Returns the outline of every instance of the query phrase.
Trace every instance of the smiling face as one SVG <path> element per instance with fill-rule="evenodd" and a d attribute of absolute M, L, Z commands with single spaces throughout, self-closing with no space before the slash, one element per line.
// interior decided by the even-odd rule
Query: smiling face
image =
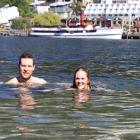
<path fill-rule="evenodd" d="M 33 63 L 33 59 L 29 58 L 22 58 L 21 61 L 20 66 L 19 64 L 19 68 L 20 74 L 22 79 L 26 80 L 30 79 L 30 78 L 32 75 L 35 68 L 35 65 Z"/>
<path fill-rule="evenodd" d="M 86 72 L 82 70 L 81 70 L 77 71 L 77 72 L 75 76 L 75 82 L 77 89 L 82 90 L 89 90 L 89 80 Z"/>

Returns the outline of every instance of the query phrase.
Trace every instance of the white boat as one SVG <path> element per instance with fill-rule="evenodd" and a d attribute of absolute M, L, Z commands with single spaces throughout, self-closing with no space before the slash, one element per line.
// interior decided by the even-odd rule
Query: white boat
<path fill-rule="evenodd" d="M 89 26 L 90 27 L 72 27 L 74 28 L 68 27 L 50 27 L 46 28 L 40 27 L 35 27 L 31 28 L 30 33 L 29 31 L 29 36 L 47 36 L 51 37 L 68 38 L 90 38 L 107 39 L 121 39 L 122 37 L 122 29 L 118 28 L 97 28 L 99 29 L 94 28 L 94 29 Z"/>

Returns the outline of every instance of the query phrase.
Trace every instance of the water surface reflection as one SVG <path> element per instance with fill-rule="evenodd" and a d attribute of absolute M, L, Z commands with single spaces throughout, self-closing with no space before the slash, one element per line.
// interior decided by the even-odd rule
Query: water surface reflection
<path fill-rule="evenodd" d="M 68 39 L 34 38 L 16 38 L 6 37 L 7 38 L 0 37 L 1 44 L 0 51 L 0 90 L 0 135 L 0 139 L 18 139 L 46 139 L 59 140 L 66 139 L 64 140 L 78 139 L 83 140 L 87 139 L 92 140 L 140 140 L 140 102 L 139 98 L 140 94 L 140 79 L 139 75 L 140 65 L 139 61 L 140 59 L 139 51 L 140 53 L 139 41 L 132 40 L 128 41 L 120 40 L 121 41 L 104 40 Z M 37 65 L 35 75 L 47 80 L 48 84 L 42 87 L 33 88 L 21 87 L 12 87 L 2 83 L 13 77 L 17 76 L 17 64 L 19 55 L 25 51 L 29 51 L 35 55 Z M 69 85 L 72 83 L 73 73 L 74 69 L 82 65 L 88 66 L 90 73 L 92 82 L 101 87 L 115 90 L 115 93 L 99 92 L 90 91 L 92 92 L 89 94 L 85 94 L 67 90 L 65 84 Z"/>

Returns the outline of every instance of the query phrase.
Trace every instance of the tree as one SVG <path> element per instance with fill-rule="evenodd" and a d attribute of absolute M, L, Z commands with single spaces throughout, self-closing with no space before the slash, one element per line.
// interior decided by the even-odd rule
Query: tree
<path fill-rule="evenodd" d="M 102 1 L 100 0 L 93 0 L 93 3 L 100 3 Z"/>
<path fill-rule="evenodd" d="M 2 7 L 8 4 L 10 5 L 8 6 L 14 6 L 18 7 L 19 11 L 21 16 L 26 17 L 27 16 L 31 16 L 31 11 L 30 13 L 29 4 L 34 0 L 0 0 L 0 7 Z"/>
<path fill-rule="evenodd" d="M 43 14 L 39 14 L 35 16 L 32 20 L 32 26 L 56 26 L 61 25 L 60 17 L 59 16 L 54 14 L 51 12 L 47 12 Z"/>
<path fill-rule="evenodd" d="M 30 25 L 30 20 L 27 18 L 17 18 L 19 19 L 14 19 L 12 22 L 11 28 L 14 29 L 16 29 L 21 30 L 19 29 L 25 30 L 29 29 Z"/>
<path fill-rule="evenodd" d="M 5 6 L 3 5 L 9 4 L 11 6 L 17 6 L 21 4 L 26 4 L 24 3 L 29 4 L 34 1 L 32 0 L 0 0 L 0 6 Z"/>
<path fill-rule="evenodd" d="M 79 2 L 75 4 L 73 4 L 71 8 L 72 8 L 73 14 L 78 15 L 83 11 L 83 5 Z"/>

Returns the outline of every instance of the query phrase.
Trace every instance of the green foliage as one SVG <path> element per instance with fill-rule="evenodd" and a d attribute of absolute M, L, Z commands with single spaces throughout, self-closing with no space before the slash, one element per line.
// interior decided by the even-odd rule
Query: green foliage
<path fill-rule="evenodd" d="M 21 3 L 18 5 L 19 13 L 22 14 L 20 15 L 24 17 L 31 16 L 31 13 L 30 13 L 28 4 L 26 2 L 24 3 L 25 4 Z"/>
<path fill-rule="evenodd" d="M 83 5 L 79 2 L 75 4 L 72 4 L 72 7 L 71 7 L 73 11 L 73 12 L 75 15 L 79 15 L 83 10 Z"/>
<path fill-rule="evenodd" d="M 17 18 L 19 19 L 14 19 L 12 22 L 11 28 L 14 29 L 19 29 L 17 30 L 21 29 L 25 30 L 29 29 L 30 25 L 30 20 L 26 18 Z"/>
<path fill-rule="evenodd" d="M 17 6 L 19 10 L 21 16 L 25 17 L 26 16 L 31 16 L 31 15 L 29 8 L 29 4 L 34 0 L 0 0 L 0 7 L 4 7 L 2 6 L 9 4 L 11 6 Z"/>
<path fill-rule="evenodd" d="M 43 14 L 39 14 L 35 16 L 32 20 L 32 26 L 54 26 L 61 25 L 60 17 L 59 16 L 54 14 L 51 12 L 47 12 Z"/>
<path fill-rule="evenodd" d="M 101 0 L 93 0 L 93 3 L 101 3 Z"/>
<path fill-rule="evenodd" d="M 32 0 L 0 0 L 0 6 L 5 6 L 3 5 L 9 4 L 11 6 L 17 6 L 18 8 L 18 5 L 23 4 L 30 4 L 30 3 L 34 1 Z"/>

